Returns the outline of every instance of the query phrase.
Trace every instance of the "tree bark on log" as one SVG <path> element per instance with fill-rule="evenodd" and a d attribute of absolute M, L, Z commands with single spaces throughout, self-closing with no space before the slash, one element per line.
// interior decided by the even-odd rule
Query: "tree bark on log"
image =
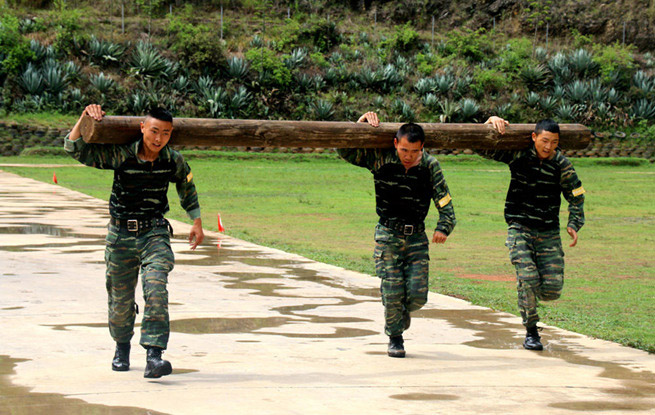
<path fill-rule="evenodd" d="M 244 120 L 222 119 L 175 118 L 173 134 L 169 143 L 175 145 L 205 146 L 340 148 L 387 148 L 393 146 L 393 139 L 401 123 L 382 123 L 376 128 L 365 123 L 345 122 Z M 424 129 L 426 136 L 425 148 L 492 150 L 511 150 L 525 148 L 531 141 L 531 134 L 536 124 L 510 124 L 503 135 L 498 134 L 490 125 L 478 124 L 419 123 Z M 81 124 L 82 137 L 88 143 L 123 144 L 141 139 L 140 123 L 144 117 L 108 116 L 99 122 L 86 115 Z M 565 149 L 583 149 L 590 143 L 591 131 L 581 124 L 560 124 L 560 146 Z"/>

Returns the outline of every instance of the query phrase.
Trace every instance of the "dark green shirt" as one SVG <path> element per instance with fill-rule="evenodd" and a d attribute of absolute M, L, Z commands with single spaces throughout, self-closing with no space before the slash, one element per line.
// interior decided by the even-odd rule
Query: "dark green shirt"
<path fill-rule="evenodd" d="M 517 223 L 536 229 L 559 229 L 559 214 L 561 203 L 561 193 L 569 203 L 568 209 L 569 213 L 568 226 L 577 231 L 584 225 L 584 195 L 585 191 L 571 163 L 558 149 L 550 159 L 542 160 L 538 157 L 535 148 L 532 146 L 526 150 L 516 151 L 496 151 L 478 152 L 482 156 L 508 164 L 511 172 L 511 179 L 505 205 L 505 219 L 508 224 Z"/>
<path fill-rule="evenodd" d="M 65 150 L 74 158 L 86 165 L 100 169 L 114 169 L 114 178 L 109 206 L 111 216 L 118 219 L 137 219 L 160 218 L 169 210 L 167 195 L 169 183 L 175 182 L 181 205 L 192 220 L 200 217 L 200 209 L 196 190 L 190 168 L 180 153 L 166 146 L 161 150 L 157 159 L 152 162 L 141 160 L 137 155 L 143 140 L 124 145 L 94 144 L 85 143 L 82 138 L 72 142 L 67 136 L 64 143 Z"/>
<path fill-rule="evenodd" d="M 338 149 L 338 154 L 345 160 L 357 166 L 366 168 L 373 172 L 376 196 L 376 211 L 380 218 L 393 220 L 411 224 L 423 223 L 428 213 L 432 199 L 439 212 L 439 221 L 435 229 L 447 235 L 451 233 L 456 223 L 455 216 L 450 194 L 437 159 L 424 152 L 418 165 L 406 170 L 399 158 L 396 149 L 391 149 Z"/>

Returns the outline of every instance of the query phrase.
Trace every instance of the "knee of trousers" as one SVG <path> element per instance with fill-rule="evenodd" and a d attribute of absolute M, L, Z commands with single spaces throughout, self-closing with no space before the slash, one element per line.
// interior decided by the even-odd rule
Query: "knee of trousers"
<path fill-rule="evenodd" d="M 403 300 L 405 296 L 405 290 L 404 283 L 402 279 L 389 278 L 383 278 L 381 285 L 381 294 L 384 304 L 393 304 L 395 303 L 402 304 Z"/>

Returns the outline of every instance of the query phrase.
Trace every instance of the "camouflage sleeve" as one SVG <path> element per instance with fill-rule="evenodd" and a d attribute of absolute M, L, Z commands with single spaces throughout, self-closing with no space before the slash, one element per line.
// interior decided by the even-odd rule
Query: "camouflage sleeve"
<path fill-rule="evenodd" d="M 337 149 L 337 152 L 341 158 L 356 166 L 367 168 L 372 171 L 380 167 L 383 162 L 384 154 L 384 150 L 380 149 L 362 149 L 344 148 L 342 149 Z"/>
<path fill-rule="evenodd" d="M 434 158 L 429 165 L 432 179 L 433 193 L 432 197 L 439 212 L 439 219 L 435 231 L 439 231 L 449 236 L 456 224 L 456 220 L 454 210 L 450 193 L 438 161 Z"/>
<path fill-rule="evenodd" d="M 563 156 L 560 163 L 561 171 L 560 184 L 563 195 L 569 204 L 568 208 L 569 216 L 567 227 L 570 227 L 577 231 L 585 224 L 584 209 L 585 191 L 570 161 Z"/>
<path fill-rule="evenodd" d="M 67 153 L 83 164 L 100 169 L 116 169 L 129 157 L 129 151 L 126 146 L 105 144 L 91 144 L 87 143 L 81 138 L 74 141 L 69 140 L 70 132 L 64 140 L 64 148 Z"/>
<path fill-rule="evenodd" d="M 516 158 L 519 152 L 518 151 L 504 150 L 489 150 L 485 151 L 481 150 L 474 151 L 479 155 L 487 159 L 493 160 L 507 164 L 508 164 Z"/>
<path fill-rule="evenodd" d="M 199 218 L 201 215 L 197 192 L 193 179 L 193 174 L 191 171 L 190 167 L 178 152 L 175 156 L 176 170 L 174 180 L 182 208 L 186 211 L 188 216 L 192 220 Z"/>

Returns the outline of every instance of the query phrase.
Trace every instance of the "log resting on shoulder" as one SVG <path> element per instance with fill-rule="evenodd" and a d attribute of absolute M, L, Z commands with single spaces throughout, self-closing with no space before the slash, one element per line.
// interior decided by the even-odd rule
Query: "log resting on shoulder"
<path fill-rule="evenodd" d="M 176 145 L 203 146 L 295 147 L 316 148 L 384 148 L 393 146 L 393 139 L 401 123 L 381 123 L 376 129 L 365 123 L 343 122 L 248 120 L 227 119 L 174 118 L 174 129 L 170 143 Z M 510 124 L 502 136 L 495 131 L 491 125 L 477 124 L 419 123 L 426 133 L 426 148 L 493 150 L 508 150 L 525 148 L 530 142 L 535 124 Z M 122 144 L 141 139 L 140 123 L 144 117 L 108 116 L 98 122 L 87 116 L 81 123 L 82 136 L 87 143 Z M 587 147 L 591 137 L 590 130 L 579 124 L 560 124 L 560 146 L 564 149 L 581 149 Z"/>

